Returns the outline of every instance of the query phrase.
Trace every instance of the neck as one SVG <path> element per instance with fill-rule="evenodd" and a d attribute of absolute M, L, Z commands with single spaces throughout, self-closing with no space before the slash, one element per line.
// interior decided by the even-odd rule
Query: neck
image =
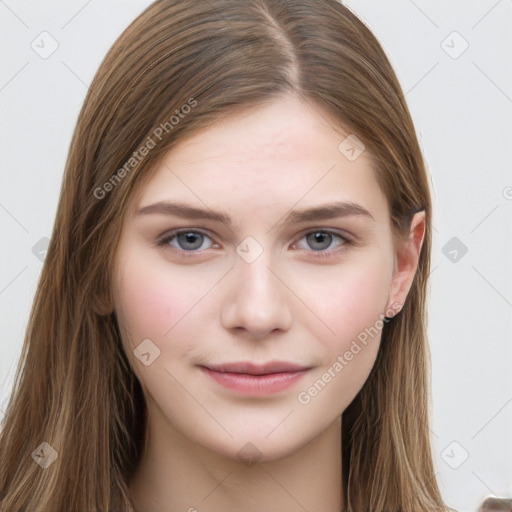
<path fill-rule="evenodd" d="M 275 511 L 284 512 L 297 512 L 307 510 L 318 512 L 340 511 L 343 507 L 341 449 L 341 418 L 338 418 L 314 439 L 293 453 L 277 460 L 250 462 L 230 459 L 192 442 L 168 423 L 147 422 L 145 451 L 129 485 L 137 512 L 233 512 L 243 510 L 247 512 Z"/>

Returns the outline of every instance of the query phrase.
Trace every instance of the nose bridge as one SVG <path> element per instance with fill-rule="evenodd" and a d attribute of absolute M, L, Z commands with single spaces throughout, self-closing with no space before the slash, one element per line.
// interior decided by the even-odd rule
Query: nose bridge
<path fill-rule="evenodd" d="M 274 264 L 271 249 L 266 249 L 251 237 L 247 237 L 237 248 L 237 259 L 235 265 L 235 277 L 238 281 L 237 291 L 239 299 L 246 299 L 250 301 L 255 301 L 254 306 L 259 305 L 260 300 L 268 304 L 276 299 L 280 291 L 276 289 L 278 286 L 279 282 L 270 270 Z"/>
<path fill-rule="evenodd" d="M 275 278 L 269 268 L 273 266 L 272 250 L 268 248 L 268 244 L 262 245 L 265 242 L 260 242 L 252 236 L 247 236 L 236 248 L 237 257 L 235 263 L 235 269 L 237 277 L 240 281 L 240 287 L 243 288 L 245 283 L 245 288 L 250 290 L 251 293 L 261 294 L 272 293 L 272 289 L 277 283 L 272 282 L 272 278 Z"/>
<path fill-rule="evenodd" d="M 271 269 L 273 267 L 272 254 L 271 250 L 264 250 L 260 244 L 256 245 L 253 240 L 246 240 L 237 247 L 237 253 L 233 271 L 231 277 L 230 295 L 227 299 L 223 316 L 226 327 L 241 327 L 260 335 L 265 334 L 275 329 L 288 329 L 291 323 L 291 316 L 285 287 Z"/>
<path fill-rule="evenodd" d="M 270 255 L 266 256 L 263 254 L 255 260 L 249 263 L 242 259 L 236 263 L 239 281 L 239 289 L 256 299 L 257 297 L 269 299 L 267 296 L 277 297 L 278 292 L 276 289 L 278 281 L 271 271 L 272 264 Z"/>

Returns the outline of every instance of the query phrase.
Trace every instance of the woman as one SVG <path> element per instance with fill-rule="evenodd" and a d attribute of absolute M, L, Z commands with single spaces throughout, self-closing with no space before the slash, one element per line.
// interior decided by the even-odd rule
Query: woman
<path fill-rule="evenodd" d="M 427 176 L 412 121 L 397 78 L 375 36 L 337 0 L 218 0 L 206 2 L 159 0 L 150 5 L 115 42 L 96 74 L 80 114 L 70 148 L 53 234 L 36 294 L 17 375 L 0 434 L 0 502 L 2 511 L 272 511 L 445 511 L 433 471 L 428 426 L 428 347 L 425 332 L 425 297 L 430 258 L 432 212 Z"/>

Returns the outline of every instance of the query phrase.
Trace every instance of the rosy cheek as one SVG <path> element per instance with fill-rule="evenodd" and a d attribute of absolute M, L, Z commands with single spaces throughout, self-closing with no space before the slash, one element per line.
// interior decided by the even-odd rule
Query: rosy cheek
<path fill-rule="evenodd" d="M 331 279 L 319 283 L 316 294 L 318 298 L 316 302 L 319 315 L 330 329 L 330 334 L 337 343 L 344 343 L 351 340 L 367 327 L 374 325 L 385 305 L 387 289 L 387 284 L 383 276 L 383 266 L 353 265 L 339 273 L 339 279 L 335 280 Z"/>
<path fill-rule="evenodd" d="M 165 340 L 171 330 L 186 314 L 189 308 L 187 304 L 193 300 L 187 296 L 187 286 L 176 279 L 171 281 L 158 265 L 150 265 L 145 258 L 138 258 L 132 257 L 126 264 L 123 269 L 117 292 L 122 317 L 134 343 L 146 338 L 153 339 L 158 344 Z"/>

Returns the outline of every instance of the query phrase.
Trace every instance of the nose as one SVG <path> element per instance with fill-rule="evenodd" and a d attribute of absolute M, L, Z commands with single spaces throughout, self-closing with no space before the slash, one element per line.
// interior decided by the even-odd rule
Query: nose
<path fill-rule="evenodd" d="M 253 338 L 263 338 L 275 330 L 288 331 L 292 324 L 292 318 L 289 301 L 291 293 L 283 282 L 284 281 L 270 266 L 270 262 L 264 253 L 255 261 L 248 263 L 238 256 L 233 270 L 228 277 L 227 289 L 222 308 L 222 324 L 226 329 L 244 331 Z"/>

